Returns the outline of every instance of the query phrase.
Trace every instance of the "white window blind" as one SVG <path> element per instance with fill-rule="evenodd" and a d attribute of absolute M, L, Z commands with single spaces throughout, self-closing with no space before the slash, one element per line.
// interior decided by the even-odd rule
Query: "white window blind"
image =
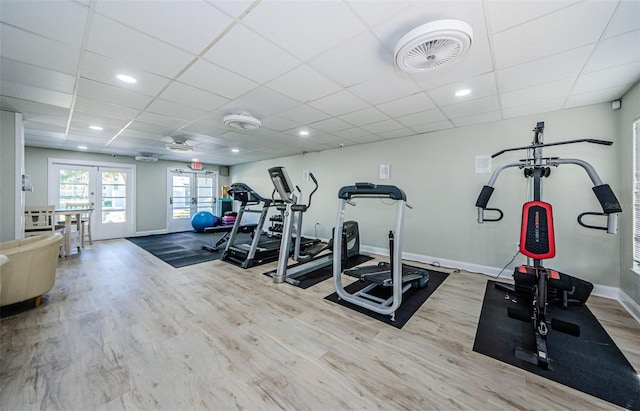
<path fill-rule="evenodd" d="M 634 174 L 633 210 L 634 214 L 633 216 L 634 238 L 634 252 L 633 256 L 635 269 L 640 269 L 640 119 L 634 123 L 634 162 L 633 160 Z"/>

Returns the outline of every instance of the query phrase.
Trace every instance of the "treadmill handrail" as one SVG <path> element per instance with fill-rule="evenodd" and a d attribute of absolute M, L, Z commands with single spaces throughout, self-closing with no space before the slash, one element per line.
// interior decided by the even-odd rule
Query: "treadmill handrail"
<path fill-rule="evenodd" d="M 338 194 L 338 198 L 348 200 L 357 197 L 382 198 L 389 198 L 395 200 L 401 200 L 406 202 L 406 194 L 398 187 L 391 185 L 378 185 L 371 183 L 356 183 L 356 185 L 350 186 L 345 186 L 340 189 Z"/>

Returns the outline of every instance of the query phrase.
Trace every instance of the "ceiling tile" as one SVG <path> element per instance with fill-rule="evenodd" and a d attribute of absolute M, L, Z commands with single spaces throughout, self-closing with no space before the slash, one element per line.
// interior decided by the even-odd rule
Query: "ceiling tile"
<path fill-rule="evenodd" d="M 75 76 L 79 59 L 79 48 L 75 47 L 42 37 L 4 24 L 0 24 L 0 48 L 3 57 L 31 64 L 40 67 L 59 72 L 70 74 Z"/>
<path fill-rule="evenodd" d="M 570 77 L 576 77 L 582 70 L 595 45 L 589 45 L 587 46 L 578 48 L 539 59 L 534 61 L 504 69 L 497 72 L 498 85 L 501 92 L 506 92 L 546 83 Z"/>
<path fill-rule="evenodd" d="M 229 99 L 236 98 L 257 87 L 257 83 L 206 61 L 200 59 L 178 78 L 179 81 L 193 86 L 199 87 Z"/>
<path fill-rule="evenodd" d="M 442 107 L 442 111 L 446 114 L 448 118 L 453 119 L 463 117 L 494 111 L 499 109 L 498 99 L 496 95 L 490 96 L 468 101 L 451 105 L 450 106 Z"/>
<path fill-rule="evenodd" d="M 274 43 L 279 45 L 301 60 L 306 61 L 326 50 L 341 43 L 346 39 L 352 37 L 365 30 L 364 26 L 347 5 L 342 2 L 304 1 L 295 2 L 272 1 L 263 2 L 243 19 L 243 23 L 249 25 L 257 32 Z"/>
<path fill-rule="evenodd" d="M 386 139 L 391 139 L 405 137 L 417 134 L 412 130 L 408 128 L 402 127 L 402 128 L 385 131 L 380 131 L 375 134 L 379 136 L 380 137 Z"/>
<path fill-rule="evenodd" d="M 357 127 L 353 127 L 348 129 L 336 131 L 335 130 L 332 134 L 342 138 L 354 139 L 369 135 L 371 134 L 371 133 L 361 128 Z"/>
<path fill-rule="evenodd" d="M 341 87 L 309 67 L 305 66 L 301 66 L 279 77 L 267 84 L 267 86 L 285 95 L 305 103 L 334 93 L 341 90 Z"/>
<path fill-rule="evenodd" d="M 448 129 L 454 127 L 452 123 L 448 120 L 442 120 L 444 121 L 439 121 L 431 123 L 420 125 L 410 127 L 414 131 L 418 134 L 427 133 L 440 130 Z"/>
<path fill-rule="evenodd" d="M 256 1 L 252 0 L 228 0 L 224 1 L 216 1 L 211 4 L 228 15 L 234 18 L 238 18 L 248 10 L 252 5 Z"/>
<path fill-rule="evenodd" d="M 640 61 L 632 63 L 594 72 L 583 74 L 577 80 L 571 91 L 572 94 L 579 94 L 602 89 L 612 88 L 624 85 L 632 84 L 640 80 Z"/>
<path fill-rule="evenodd" d="M 128 127 L 128 129 L 146 132 L 147 133 L 155 134 L 159 136 L 166 136 L 171 134 L 176 129 L 173 127 L 163 125 L 159 125 L 147 123 L 140 121 L 133 121 Z"/>
<path fill-rule="evenodd" d="M 100 15 L 96 14 L 93 20 L 92 28 L 87 47 L 88 51 L 117 60 L 150 72 L 173 78 L 189 63 L 193 60 L 194 56 L 161 41 L 153 38 Z"/>
<path fill-rule="evenodd" d="M 362 128 L 372 133 L 376 133 L 376 134 L 384 132 L 388 132 L 392 130 L 398 130 L 404 128 L 402 124 L 397 121 L 393 119 L 389 119 L 378 122 L 364 125 L 363 124 Z"/>
<path fill-rule="evenodd" d="M 96 5 L 96 11 L 137 30 L 194 54 L 199 54 L 234 21 L 231 18 L 205 2 L 194 0 L 189 1 L 137 1 L 131 2 L 109 1 L 98 1 Z M 152 19 L 147 17 L 153 15 Z"/>
<path fill-rule="evenodd" d="M 432 109 L 424 111 L 405 116 L 398 117 L 397 120 L 404 125 L 410 127 L 441 121 L 447 119 L 440 109 Z"/>
<path fill-rule="evenodd" d="M 78 96 L 89 98 L 94 100 L 98 100 L 107 102 L 114 104 L 132 108 L 141 109 L 151 102 L 152 98 L 129 90 L 100 83 L 91 80 L 80 78 L 78 86 Z"/>
<path fill-rule="evenodd" d="M 27 100 L 18 99 L 6 96 L 2 96 L 0 99 L 0 107 L 5 110 L 23 113 L 23 119 L 28 120 L 31 114 L 39 114 L 48 115 L 54 117 L 68 117 L 69 113 L 69 109 L 57 106 L 54 106 Z"/>
<path fill-rule="evenodd" d="M 330 118 L 322 120 L 313 123 L 309 125 L 315 129 L 328 133 L 331 133 L 335 131 L 347 129 L 352 127 L 352 125 L 341 120 L 336 118 Z"/>
<path fill-rule="evenodd" d="M 329 115 L 307 105 L 300 105 L 291 109 L 284 111 L 280 113 L 281 116 L 289 119 L 294 120 L 299 124 L 307 124 L 326 119 Z"/>
<path fill-rule="evenodd" d="M 608 39 L 601 42 L 597 45 L 595 50 L 586 65 L 584 71 L 586 73 L 620 65 L 624 65 L 628 63 L 640 61 L 640 30 L 631 32 Z"/>
<path fill-rule="evenodd" d="M 262 121 L 262 127 L 272 130 L 278 131 L 282 131 L 297 127 L 299 123 L 293 120 L 288 119 L 278 115 L 274 115 L 264 118 Z"/>
<path fill-rule="evenodd" d="M 340 116 L 339 115 L 340 119 L 356 126 L 360 126 L 377 122 L 385 120 L 389 118 L 386 114 L 383 113 L 379 110 L 373 107 L 369 107 L 358 111 Z"/>
<path fill-rule="evenodd" d="M 502 111 L 504 119 L 549 112 L 560 110 L 564 101 L 564 97 L 560 98 L 557 98 L 545 101 L 538 102 L 511 107 L 503 108 Z"/>
<path fill-rule="evenodd" d="M 517 90 L 511 92 L 503 93 L 500 98 L 502 108 L 516 107 L 522 105 L 526 105 L 542 101 L 550 100 L 555 98 L 566 97 L 574 83 L 574 78 L 570 78 Z"/>
<path fill-rule="evenodd" d="M 457 118 L 451 120 L 456 127 L 466 126 L 469 125 L 502 120 L 501 111 L 496 110 L 491 112 L 483 113 L 466 117 Z"/>
<path fill-rule="evenodd" d="M 161 115 L 145 111 L 137 117 L 136 121 L 162 126 L 176 130 L 180 128 L 189 122 L 185 120 L 167 116 L 168 115 Z"/>
<path fill-rule="evenodd" d="M 3 1 L 0 21 L 22 28 L 38 35 L 74 46 L 79 48 L 82 42 L 88 12 L 88 8 L 72 1 Z"/>
<path fill-rule="evenodd" d="M 160 99 L 156 99 L 147 107 L 146 111 L 157 114 L 191 121 L 195 120 L 205 114 L 203 111 L 193 108 Z"/>
<path fill-rule="evenodd" d="M 110 117 L 106 115 L 101 115 L 93 113 L 88 113 L 81 110 L 75 110 L 72 119 L 72 125 L 75 124 L 75 127 L 79 127 L 85 129 L 83 130 L 86 134 L 95 135 L 99 135 L 100 131 L 88 129 L 90 125 L 102 126 L 106 130 L 110 129 L 113 131 L 117 132 L 127 125 L 130 120 Z"/>
<path fill-rule="evenodd" d="M 299 61 L 278 47 L 241 25 L 237 25 L 203 56 L 207 60 L 243 76 L 262 84 L 290 70 L 299 65 Z"/>
<path fill-rule="evenodd" d="M 220 110 L 225 114 L 238 114 L 244 112 L 248 112 L 259 119 L 265 117 L 282 112 L 298 105 L 299 103 L 292 99 L 266 87 L 259 87 L 228 103 Z"/>
<path fill-rule="evenodd" d="M 412 95 L 378 105 L 377 108 L 391 117 L 398 117 L 423 111 L 428 109 L 435 108 L 435 105 L 428 95 L 423 92 L 412 94 Z"/>
<path fill-rule="evenodd" d="M 494 73 L 488 73 L 483 75 L 458 82 L 442 87 L 427 91 L 427 93 L 437 106 L 445 106 L 497 94 L 495 79 Z M 466 96 L 456 97 L 455 92 L 468 88 L 472 92 Z"/>
<path fill-rule="evenodd" d="M 355 111 L 367 107 L 367 104 L 349 92 L 345 90 L 317 100 L 316 100 L 308 104 L 322 111 L 330 114 L 336 116 Z"/>
<path fill-rule="evenodd" d="M 604 33 L 603 38 L 608 39 L 606 38 L 614 37 L 621 34 L 640 29 L 640 1 L 636 0 L 622 0 L 619 4 Z"/>
<path fill-rule="evenodd" d="M 420 92 L 421 88 L 407 75 L 397 72 L 386 76 L 357 84 L 348 88 L 348 91 L 368 103 L 374 105 L 394 100 L 402 97 Z"/>
<path fill-rule="evenodd" d="M 173 82 L 161 93 L 160 98 L 167 101 L 206 111 L 212 111 L 228 102 L 228 100 L 215 94 L 178 82 Z"/>
<path fill-rule="evenodd" d="M 75 77 L 70 75 L 46 69 L 3 57 L 0 60 L 0 73 L 2 73 L 2 80 L 36 87 L 64 93 L 73 94 L 75 82 Z"/>
<path fill-rule="evenodd" d="M 545 56 L 595 43 L 600 37 L 616 6 L 614 2 L 600 1 L 602 2 L 582 2 L 493 35 L 493 44 L 496 63 L 496 67 L 500 69 L 535 60 Z M 566 28 L 570 24 L 571 30 Z"/>
<path fill-rule="evenodd" d="M 310 61 L 309 65 L 344 87 L 348 87 L 367 80 L 391 74 L 394 70 L 393 63 L 393 57 L 371 33 L 366 32 L 322 54 Z"/>
<path fill-rule="evenodd" d="M 140 113 L 140 110 L 110 103 L 103 101 L 95 100 L 79 96 L 76 98 L 75 105 L 75 111 L 80 111 L 92 114 L 97 114 L 118 119 L 132 120 Z"/>
<path fill-rule="evenodd" d="M 155 96 L 169 83 L 169 79 L 119 62 L 109 58 L 89 52 L 85 52 L 83 56 L 83 62 L 81 68 L 81 77 L 98 82 L 125 89 L 149 96 Z M 122 82 L 115 77 L 119 74 L 124 74 L 135 78 L 137 82 L 133 84 Z"/>
<path fill-rule="evenodd" d="M 45 104 L 67 108 L 70 108 L 72 99 L 72 95 L 55 91 L 7 81 L 1 81 L 0 86 L 1 94 L 5 96 L 32 101 Z"/>
<path fill-rule="evenodd" d="M 550 0 L 542 1 L 517 1 L 507 0 L 503 1 L 491 0 L 486 2 L 488 19 L 490 22 L 490 29 L 491 33 L 497 33 L 512 27 L 525 23 L 576 3 L 576 0 L 570 1 Z"/>
<path fill-rule="evenodd" d="M 613 101 L 621 98 L 624 94 L 633 84 L 627 84 L 609 88 L 596 90 L 585 93 L 572 95 L 568 98 L 563 108 L 569 108 L 600 103 Z"/>

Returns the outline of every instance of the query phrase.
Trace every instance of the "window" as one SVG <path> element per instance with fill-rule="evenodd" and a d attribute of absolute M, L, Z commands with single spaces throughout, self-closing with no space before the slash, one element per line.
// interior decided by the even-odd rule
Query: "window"
<path fill-rule="evenodd" d="M 633 142 L 634 146 L 633 165 L 634 169 L 633 208 L 633 225 L 634 229 L 633 260 L 634 260 L 633 267 L 636 272 L 640 273 L 640 120 L 637 120 L 634 124 L 634 135 Z"/>

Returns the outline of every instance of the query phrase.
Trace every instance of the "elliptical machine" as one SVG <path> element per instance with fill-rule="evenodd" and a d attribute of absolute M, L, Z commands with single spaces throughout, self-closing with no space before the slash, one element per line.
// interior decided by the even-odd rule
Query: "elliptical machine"
<path fill-rule="evenodd" d="M 592 166 L 584 160 L 553 157 L 543 157 L 542 147 L 571 144 L 584 142 L 605 145 L 613 145 L 610 141 L 591 139 L 581 139 L 544 144 L 543 139 L 544 122 L 538 122 L 534 130 L 534 139 L 531 145 L 506 149 L 492 155 L 492 159 L 508 151 L 528 150 L 528 158 L 501 165 L 492 174 L 488 183 L 483 188 L 476 202 L 478 213 L 478 223 L 500 221 L 504 215 L 500 209 L 487 207 L 498 176 L 503 170 L 513 167 L 524 169 L 524 176 L 533 180 L 530 195 L 532 199 L 523 205 L 521 230 L 519 251 L 534 263 L 517 267 L 514 272 L 515 288 L 510 288 L 500 284 L 500 287 L 520 295 L 529 302 L 529 309 L 524 311 L 509 306 L 508 317 L 533 323 L 537 353 L 527 353 L 516 347 L 516 357 L 546 369 L 549 362 L 546 341 L 549 322 L 552 329 L 579 337 L 580 331 L 579 325 L 555 319 L 550 320 L 547 316 L 547 306 L 549 302 L 559 303 L 565 310 L 570 303 L 579 304 L 586 302 L 593 288 L 592 284 L 563 273 L 543 267 L 543 259 L 553 258 L 556 252 L 551 204 L 541 201 L 542 179 L 550 176 L 552 166 L 557 167 L 563 164 L 573 164 L 582 167 L 587 173 L 594 185 L 593 190 L 602 207 L 603 212 L 583 212 L 577 218 L 578 223 L 585 228 L 604 230 L 611 234 L 617 233 L 617 216 L 622 210 L 616 197 L 608 184 L 604 184 Z M 607 226 L 595 226 L 584 223 L 582 218 L 587 215 L 607 217 Z M 499 213 L 495 218 L 485 218 L 484 214 L 485 210 Z"/>
<path fill-rule="evenodd" d="M 300 284 L 300 279 L 307 274 L 332 265 L 335 253 L 331 253 L 315 258 L 323 251 L 333 249 L 333 238 L 328 243 L 317 242 L 301 250 L 302 226 L 304 213 L 310 208 L 313 194 L 318 190 L 318 182 L 313 173 L 308 173 L 315 186 L 308 196 L 307 204 L 298 203 L 297 198 L 293 190 L 293 186 L 284 167 L 273 167 L 268 170 L 275 189 L 282 203 L 276 207 L 283 213 L 284 217 L 280 250 L 277 268 L 274 272 L 270 273 L 275 283 L 286 282 L 296 286 Z M 340 231 L 343 245 L 341 255 L 341 264 L 346 266 L 349 257 L 359 255 L 360 250 L 359 233 L 357 222 L 350 221 L 345 223 L 344 229 Z M 294 220 L 296 224 L 296 233 L 293 245 L 293 260 L 301 264 L 290 267 L 287 266 L 290 254 L 287 250 L 291 250 Z M 300 194 L 300 189 L 296 185 L 296 189 Z M 336 233 L 334 229 L 334 238 Z"/>

